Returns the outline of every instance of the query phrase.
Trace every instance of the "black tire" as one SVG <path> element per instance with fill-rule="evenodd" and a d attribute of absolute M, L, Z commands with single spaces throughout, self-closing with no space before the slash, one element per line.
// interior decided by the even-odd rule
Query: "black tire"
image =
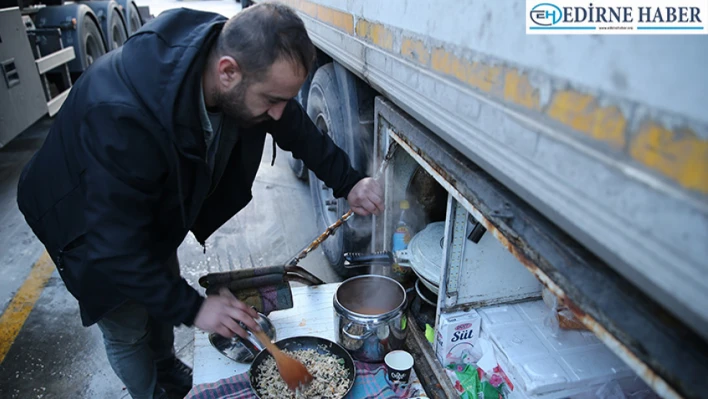
<path fill-rule="evenodd" d="M 253 1 L 251 0 L 241 0 L 241 5 L 243 10 L 244 9 L 253 5 Z"/>
<path fill-rule="evenodd" d="M 303 181 L 308 181 L 309 174 L 309 170 L 305 167 L 304 162 L 298 159 L 294 158 L 291 153 L 289 157 L 289 163 L 290 167 L 294 174 L 297 178 Z M 303 108 L 303 109 L 307 110 L 307 100 L 312 80 L 312 74 L 310 74 L 303 84 L 295 99 Z"/>
<path fill-rule="evenodd" d="M 82 21 L 83 26 L 82 49 L 85 62 L 85 68 L 87 68 L 100 57 L 106 54 L 106 50 L 100 30 L 97 24 L 89 15 L 85 15 Z"/>
<path fill-rule="evenodd" d="M 130 9 L 126 14 L 128 32 L 128 36 L 132 35 L 139 30 L 142 26 L 142 22 L 139 11 L 137 7 L 134 2 L 130 2 L 128 6 Z"/>
<path fill-rule="evenodd" d="M 333 65 L 330 63 L 318 69 L 315 74 L 311 84 L 307 105 L 307 112 L 309 116 L 322 132 L 329 135 L 337 145 L 351 155 L 352 150 L 346 137 L 345 120 L 344 110 L 341 102 Z M 323 231 L 350 209 L 345 199 L 335 199 L 332 190 L 324 185 L 312 171 L 308 171 L 311 195 L 316 215 L 318 231 Z M 323 242 L 321 246 L 334 271 L 344 278 L 366 271 L 365 268 L 353 269 L 348 269 L 343 266 L 343 252 L 362 251 L 362 242 L 348 226 L 354 219 L 341 227 L 335 234 Z"/>
<path fill-rule="evenodd" d="M 111 31 L 106 33 L 109 42 L 108 45 L 108 51 L 110 51 L 120 47 L 124 44 L 128 36 L 127 32 L 127 28 L 120 12 L 116 9 L 112 9 L 111 25 L 107 28 Z"/>

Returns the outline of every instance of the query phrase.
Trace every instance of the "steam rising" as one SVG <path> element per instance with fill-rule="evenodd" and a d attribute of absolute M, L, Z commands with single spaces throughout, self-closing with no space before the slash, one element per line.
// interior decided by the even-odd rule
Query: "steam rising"
<path fill-rule="evenodd" d="M 341 305 L 352 312 L 370 314 L 370 312 L 366 310 L 379 309 L 382 313 L 391 311 L 402 305 L 405 300 L 405 293 L 399 285 L 387 279 L 373 276 L 367 276 L 358 278 L 343 283 L 337 291 L 337 299 Z"/>

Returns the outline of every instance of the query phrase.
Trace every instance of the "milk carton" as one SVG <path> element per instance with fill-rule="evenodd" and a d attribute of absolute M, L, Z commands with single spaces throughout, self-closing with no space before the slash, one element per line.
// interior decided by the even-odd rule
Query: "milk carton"
<path fill-rule="evenodd" d="M 436 336 L 436 352 L 438 359 L 444 367 L 452 363 L 459 364 L 473 364 L 483 355 L 477 345 L 480 334 L 481 322 L 481 316 L 474 310 L 442 314 L 440 316 L 440 324 Z"/>

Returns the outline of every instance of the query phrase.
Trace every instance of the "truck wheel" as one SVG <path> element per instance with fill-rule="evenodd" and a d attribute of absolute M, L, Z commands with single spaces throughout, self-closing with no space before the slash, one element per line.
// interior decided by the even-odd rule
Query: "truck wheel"
<path fill-rule="evenodd" d="M 83 28 L 83 35 L 82 39 L 83 47 L 82 49 L 84 52 L 86 63 L 85 67 L 87 68 L 101 56 L 106 53 L 106 49 L 99 28 L 91 17 L 86 14 L 82 20 Z"/>
<path fill-rule="evenodd" d="M 133 0 L 116 0 L 122 7 L 126 26 L 129 37 L 141 28 L 143 23 L 138 8 L 136 4 Z"/>
<path fill-rule="evenodd" d="M 84 4 L 90 7 L 100 22 L 100 27 L 103 32 L 105 41 L 104 42 L 107 51 L 111 51 L 122 46 L 127 39 L 127 28 L 121 11 L 117 2 L 112 0 L 108 1 L 87 1 Z"/>
<path fill-rule="evenodd" d="M 106 53 L 106 46 L 102 32 L 98 24 L 99 19 L 92 9 L 88 5 L 77 3 L 64 4 L 66 5 L 39 8 L 34 19 L 37 28 L 54 28 L 62 26 L 61 34 L 64 46 L 73 46 L 76 58 L 68 63 L 70 72 L 74 81 L 95 61 Z M 39 41 L 41 54 L 48 54 L 57 50 L 53 41 Z"/>
<path fill-rule="evenodd" d="M 127 28 L 122 16 L 118 10 L 114 9 L 111 12 L 111 22 L 108 28 L 110 32 L 106 32 L 109 39 L 109 47 L 108 51 L 121 47 L 127 39 Z"/>
<path fill-rule="evenodd" d="M 291 169 L 297 178 L 304 181 L 308 181 L 309 171 L 305 166 L 303 161 L 295 158 L 290 154 L 289 160 L 289 164 Z M 310 74 L 303 84 L 295 99 L 303 108 L 303 109 L 307 110 L 307 100 L 311 85 L 312 79 L 312 72 Z"/>
<path fill-rule="evenodd" d="M 129 26 L 130 32 L 129 30 L 129 35 L 131 35 L 139 30 L 142 26 L 142 21 L 140 16 L 139 11 L 135 3 L 131 2 L 129 6 L 131 10 L 130 15 Z"/>
<path fill-rule="evenodd" d="M 311 84 L 307 105 L 307 113 L 323 134 L 329 135 L 337 145 L 350 154 L 351 150 L 348 146 L 346 138 L 344 111 L 342 107 L 333 65 L 330 63 L 318 69 L 315 74 Z M 335 199 L 332 189 L 328 188 L 313 172 L 309 171 L 310 189 L 317 220 L 318 231 L 323 231 L 350 209 L 345 199 Z M 343 266 L 343 252 L 360 250 L 354 233 L 346 223 L 332 236 L 322 243 L 322 248 L 333 269 L 342 277 L 348 277 L 364 269 L 348 269 Z"/>

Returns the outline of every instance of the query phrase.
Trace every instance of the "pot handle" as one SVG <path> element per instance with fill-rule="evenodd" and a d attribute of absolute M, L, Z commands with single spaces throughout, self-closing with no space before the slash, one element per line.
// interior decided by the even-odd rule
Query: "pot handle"
<path fill-rule="evenodd" d="M 364 266 L 370 266 L 374 265 L 381 266 L 392 266 L 395 261 L 392 253 L 387 251 L 380 251 L 382 252 L 368 253 L 346 253 L 343 255 L 344 259 L 344 266 L 347 268 L 352 268 Z"/>
<path fill-rule="evenodd" d="M 373 334 L 373 330 L 371 330 L 367 328 L 367 331 L 362 335 L 355 335 L 351 333 L 348 331 L 354 323 L 350 322 L 344 326 L 341 331 L 347 337 L 353 340 L 363 340 L 367 338 Z"/>

